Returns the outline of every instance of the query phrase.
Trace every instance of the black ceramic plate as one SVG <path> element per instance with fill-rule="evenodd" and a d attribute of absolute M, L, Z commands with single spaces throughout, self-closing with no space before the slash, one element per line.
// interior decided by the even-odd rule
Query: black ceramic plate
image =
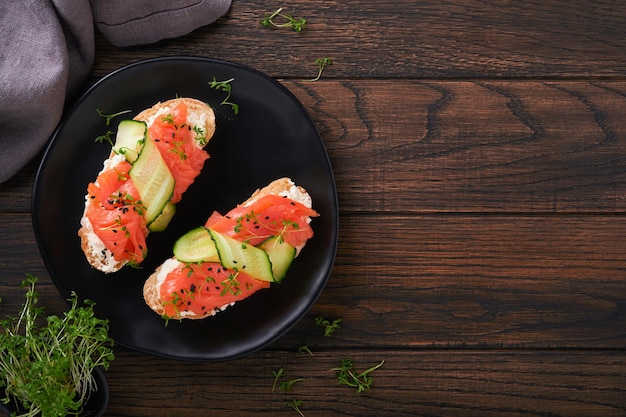
<path fill-rule="evenodd" d="M 196 361 L 214 361 L 236 358 L 262 348 L 282 335 L 306 314 L 325 286 L 334 261 L 337 243 L 338 211 L 334 178 L 324 145 L 312 121 L 299 101 L 275 80 L 247 67 L 222 61 L 190 57 L 170 57 L 138 62 L 111 73 L 91 88 L 67 115 L 52 138 L 38 172 L 33 192 L 32 213 L 34 229 L 41 253 L 52 278 L 63 296 L 68 297 L 71 291 L 96 303 L 96 315 L 110 320 L 110 334 L 118 344 L 147 353 L 176 359 Z M 114 274 L 104 274 L 90 267 L 81 250 L 78 234 L 87 184 L 94 180 L 110 150 L 110 145 L 94 142 L 95 138 L 116 126 L 119 117 L 108 128 L 96 109 L 108 114 L 130 109 L 129 117 L 154 104 L 177 96 L 194 97 L 209 103 L 216 111 L 216 132 L 206 148 L 211 155 L 202 172 L 177 206 L 177 213 L 165 232 L 152 234 L 148 237 L 149 253 L 141 269 L 125 268 Z M 159 264 L 172 255 L 172 245 L 181 234 L 204 223 L 213 210 L 224 213 L 246 199 L 255 189 L 283 176 L 290 177 L 310 193 L 315 209 L 321 214 L 311 222 L 315 234 L 291 267 L 282 283 L 260 292 L 213 317 L 201 320 L 170 321 L 167 327 L 162 319 L 145 305 L 142 295 L 143 283 Z M 214 76 L 218 81 L 233 78 L 230 101 L 239 105 L 239 114 L 235 116 L 230 106 L 220 104 L 226 96 L 224 92 L 208 87 Z"/>

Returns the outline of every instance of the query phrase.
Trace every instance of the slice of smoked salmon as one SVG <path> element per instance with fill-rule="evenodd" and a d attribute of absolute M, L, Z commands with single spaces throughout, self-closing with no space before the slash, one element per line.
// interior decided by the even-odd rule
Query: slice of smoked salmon
<path fill-rule="evenodd" d="M 270 286 L 269 282 L 257 280 L 242 272 L 225 269 L 221 264 L 212 262 L 204 262 L 196 264 L 181 264 L 169 274 L 160 289 L 160 297 L 164 304 L 164 316 L 171 318 L 179 318 L 187 312 L 200 316 L 210 315 L 215 310 L 223 309 L 232 303 L 245 299 L 257 291 Z"/>
<path fill-rule="evenodd" d="M 313 231 L 308 222 L 309 218 L 319 216 L 316 211 L 286 197 L 269 194 L 262 197 L 247 206 L 238 206 L 223 216 L 214 212 L 205 223 L 205 227 L 210 228 L 220 233 L 225 234 L 240 241 L 249 243 L 256 246 L 271 236 L 277 236 L 292 246 L 297 247 L 302 245 L 313 236 Z"/>
<path fill-rule="evenodd" d="M 205 161 L 209 158 L 209 154 L 203 149 L 196 147 L 194 127 L 187 123 L 187 107 L 184 103 L 180 103 L 164 115 L 157 117 L 148 130 L 149 137 L 154 141 L 174 178 L 176 183 L 173 196 L 171 202 L 175 204 L 181 200 L 183 194 L 189 187 L 200 173 Z"/>
<path fill-rule="evenodd" d="M 141 201 L 138 192 L 129 178 L 128 171 L 132 167 L 130 163 L 123 161 L 114 167 L 101 173 L 95 182 L 88 185 L 88 192 L 89 200 L 85 214 L 91 223 L 94 232 L 111 252 L 117 261 L 126 261 L 139 264 L 146 256 L 146 238 L 148 231 L 143 214 L 144 209 L 141 205 Z"/>

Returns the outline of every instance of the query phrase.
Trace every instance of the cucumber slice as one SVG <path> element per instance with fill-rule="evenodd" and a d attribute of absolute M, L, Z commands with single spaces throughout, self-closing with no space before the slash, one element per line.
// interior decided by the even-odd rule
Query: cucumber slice
<path fill-rule="evenodd" d="M 133 163 L 137 158 L 142 148 L 146 138 L 147 125 L 144 121 L 130 120 L 124 120 L 119 123 L 116 136 L 116 141 L 113 150 L 116 154 L 123 154 L 128 162 Z"/>
<path fill-rule="evenodd" d="M 264 250 L 267 254 L 270 260 L 275 281 L 277 282 L 281 282 L 295 257 L 296 257 L 296 248 L 290 245 L 277 237 L 270 237 L 259 245 L 258 248 Z"/>
<path fill-rule="evenodd" d="M 170 172 L 157 147 L 150 139 L 146 140 L 140 153 L 130 169 L 129 174 L 140 195 L 142 203 L 146 208 L 144 216 L 149 226 L 161 213 L 166 205 L 170 200 L 173 194 L 175 183 L 174 178 Z"/>
<path fill-rule="evenodd" d="M 275 281 L 270 260 L 266 252 L 249 244 L 240 242 L 232 238 L 209 229 L 210 234 L 216 246 L 220 261 L 225 268 L 243 271 L 254 278 L 259 280 L 273 282 Z"/>
<path fill-rule="evenodd" d="M 206 262 L 219 262 L 220 260 L 215 244 L 209 232 L 209 230 L 203 227 L 198 227 L 188 232 L 179 238 L 175 243 L 173 248 L 174 256 L 181 262 L 192 263 L 205 261 Z"/>
<path fill-rule="evenodd" d="M 163 210 L 149 226 L 149 230 L 152 232 L 161 232 L 165 230 L 176 212 L 176 206 L 170 202 L 167 202 Z"/>

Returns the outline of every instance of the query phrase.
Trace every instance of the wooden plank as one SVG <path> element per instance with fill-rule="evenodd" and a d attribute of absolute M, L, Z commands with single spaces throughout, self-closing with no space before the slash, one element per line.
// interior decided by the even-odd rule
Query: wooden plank
<path fill-rule="evenodd" d="M 23 304 L 25 292 L 20 289 L 20 285 L 27 274 L 32 274 L 39 278 L 37 289 L 40 294 L 40 306 L 44 307 L 48 314 L 59 314 L 66 310 L 67 306 L 49 277 L 37 246 L 32 226 L 30 214 L 22 213 L 0 213 L 0 318 L 17 314 Z"/>
<path fill-rule="evenodd" d="M 626 354 L 622 352 L 573 351 L 569 352 L 534 351 L 450 351 L 446 350 L 404 351 L 330 351 L 314 352 L 314 356 L 290 351 L 259 352 L 248 357 L 228 362 L 203 364 L 175 362 L 119 350 L 117 356 L 108 373 L 111 397 L 106 416 L 195 416 L 201 415 L 242 416 L 297 416 L 285 403 L 295 398 L 301 401 L 300 409 L 306 417 L 360 416 L 465 416 L 469 415 L 518 417 L 530 415 L 571 416 L 619 416 L 626 412 L 623 400 L 626 394 Z M 372 387 L 363 393 L 339 384 L 332 369 L 340 365 L 342 358 L 351 359 L 356 369 L 361 371 L 384 360 L 383 366 L 372 373 Z M 282 367 L 286 376 L 280 382 L 301 377 L 305 380 L 294 384 L 291 391 L 286 392 L 278 388 L 272 393 L 273 373 Z"/>
<path fill-rule="evenodd" d="M 30 214 L 24 213 L 0 213 L 0 276 L 2 277 L 1 284 L 8 284 L 19 283 L 24 278 L 24 274 L 29 272 L 36 274 L 44 272 L 45 270 L 37 245 L 31 221 Z"/>
<path fill-rule="evenodd" d="M 310 112 L 326 144 L 336 177 L 341 211 L 358 212 L 367 207 L 368 212 L 551 212 L 623 212 L 626 208 L 626 134 L 622 122 L 626 107 L 626 82 L 551 82 L 468 81 L 450 82 L 409 80 L 391 82 L 374 80 L 307 83 L 285 82 Z"/>
<path fill-rule="evenodd" d="M 101 76 L 125 64 L 149 57 L 175 55 L 203 56 L 231 61 L 254 67 L 275 77 L 312 78 L 318 73 L 314 60 L 330 56 L 335 63 L 324 72 L 326 77 L 420 77 L 436 78 L 499 77 L 594 77 L 623 76 L 626 70 L 626 5 L 622 2 L 594 2 L 592 7 L 584 0 L 569 1 L 566 8 L 558 1 L 501 2 L 496 0 L 452 1 L 387 1 L 364 0 L 332 1 L 322 4 L 300 0 L 284 5 L 285 12 L 308 19 L 306 29 L 299 33 L 265 28 L 259 23 L 264 16 L 276 10 L 263 1 L 234 2 L 227 16 L 184 37 L 138 48 L 116 49 L 100 36 L 96 39 L 96 75 Z"/>
<path fill-rule="evenodd" d="M 32 193 L 34 181 L 40 160 L 41 158 L 37 157 L 32 160 L 21 170 L 8 180 L 0 184 L 0 212 L 30 212 Z"/>

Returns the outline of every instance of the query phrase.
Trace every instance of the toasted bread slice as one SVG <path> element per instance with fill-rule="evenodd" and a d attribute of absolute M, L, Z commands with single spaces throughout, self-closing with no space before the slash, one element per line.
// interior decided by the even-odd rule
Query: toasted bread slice
<path fill-rule="evenodd" d="M 188 125 L 199 128 L 194 130 L 194 135 L 198 135 L 201 129 L 204 136 L 204 141 L 195 140 L 195 146 L 202 149 L 208 142 L 215 132 L 215 115 L 212 108 L 207 104 L 199 100 L 191 98 L 177 98 L 155 104 L 151 107 L 140 112 L 134 119 L 145 122 L 149 127 L 159 115 L 164 115 L 181 102 L 186 103 L 188 110 Z M 81 248 L 91 266 L 105 273 L 112 273 L 121 269 L 128 262 L 115 260 L 112 254 L 98 236 L 94 233 L 92 224 L 85 214 L 90 200 L 86 194 L 85 201 L 85 208 L 81 221 L 81 227 L 78 232 L 81 242 Z M 116 154 L 112 151 L 103 164 L 102 172 L 119 162 L 125 156 Z"/>
<path fill-rule="evenodd" d="M 312 208 L 312 200 L 309 194 L 303 187 L 295 185 L 293 181 L 289 178 L 281 178 L 274 181 L 262 189 L 257 189 L 241 206 L 248 206 L 252 204 L 258 199 L 266 195 L 271 194 L 279 196 L 284 196 L 290 199 L 298 202 L 309 208 Z M 172 257 L 159 266 L 155 271 L 146 281 L 143 288 L 144 300 L 149 307 L 162 317 L 165 313 L 164 303 L 160 295 L 160 288 L 169 272 L 177 268 L 182 264 L 176 258 Z M 199 315 L 188 312 L 182 312 L 180 318 L 191 319 L 200 319 L 217 314 L 219 312 L 234 304 L 234 302 L 223 305 Z M 296 257 L 300 252 L 305 244 L 303 244 L 296 248 Z"/>

